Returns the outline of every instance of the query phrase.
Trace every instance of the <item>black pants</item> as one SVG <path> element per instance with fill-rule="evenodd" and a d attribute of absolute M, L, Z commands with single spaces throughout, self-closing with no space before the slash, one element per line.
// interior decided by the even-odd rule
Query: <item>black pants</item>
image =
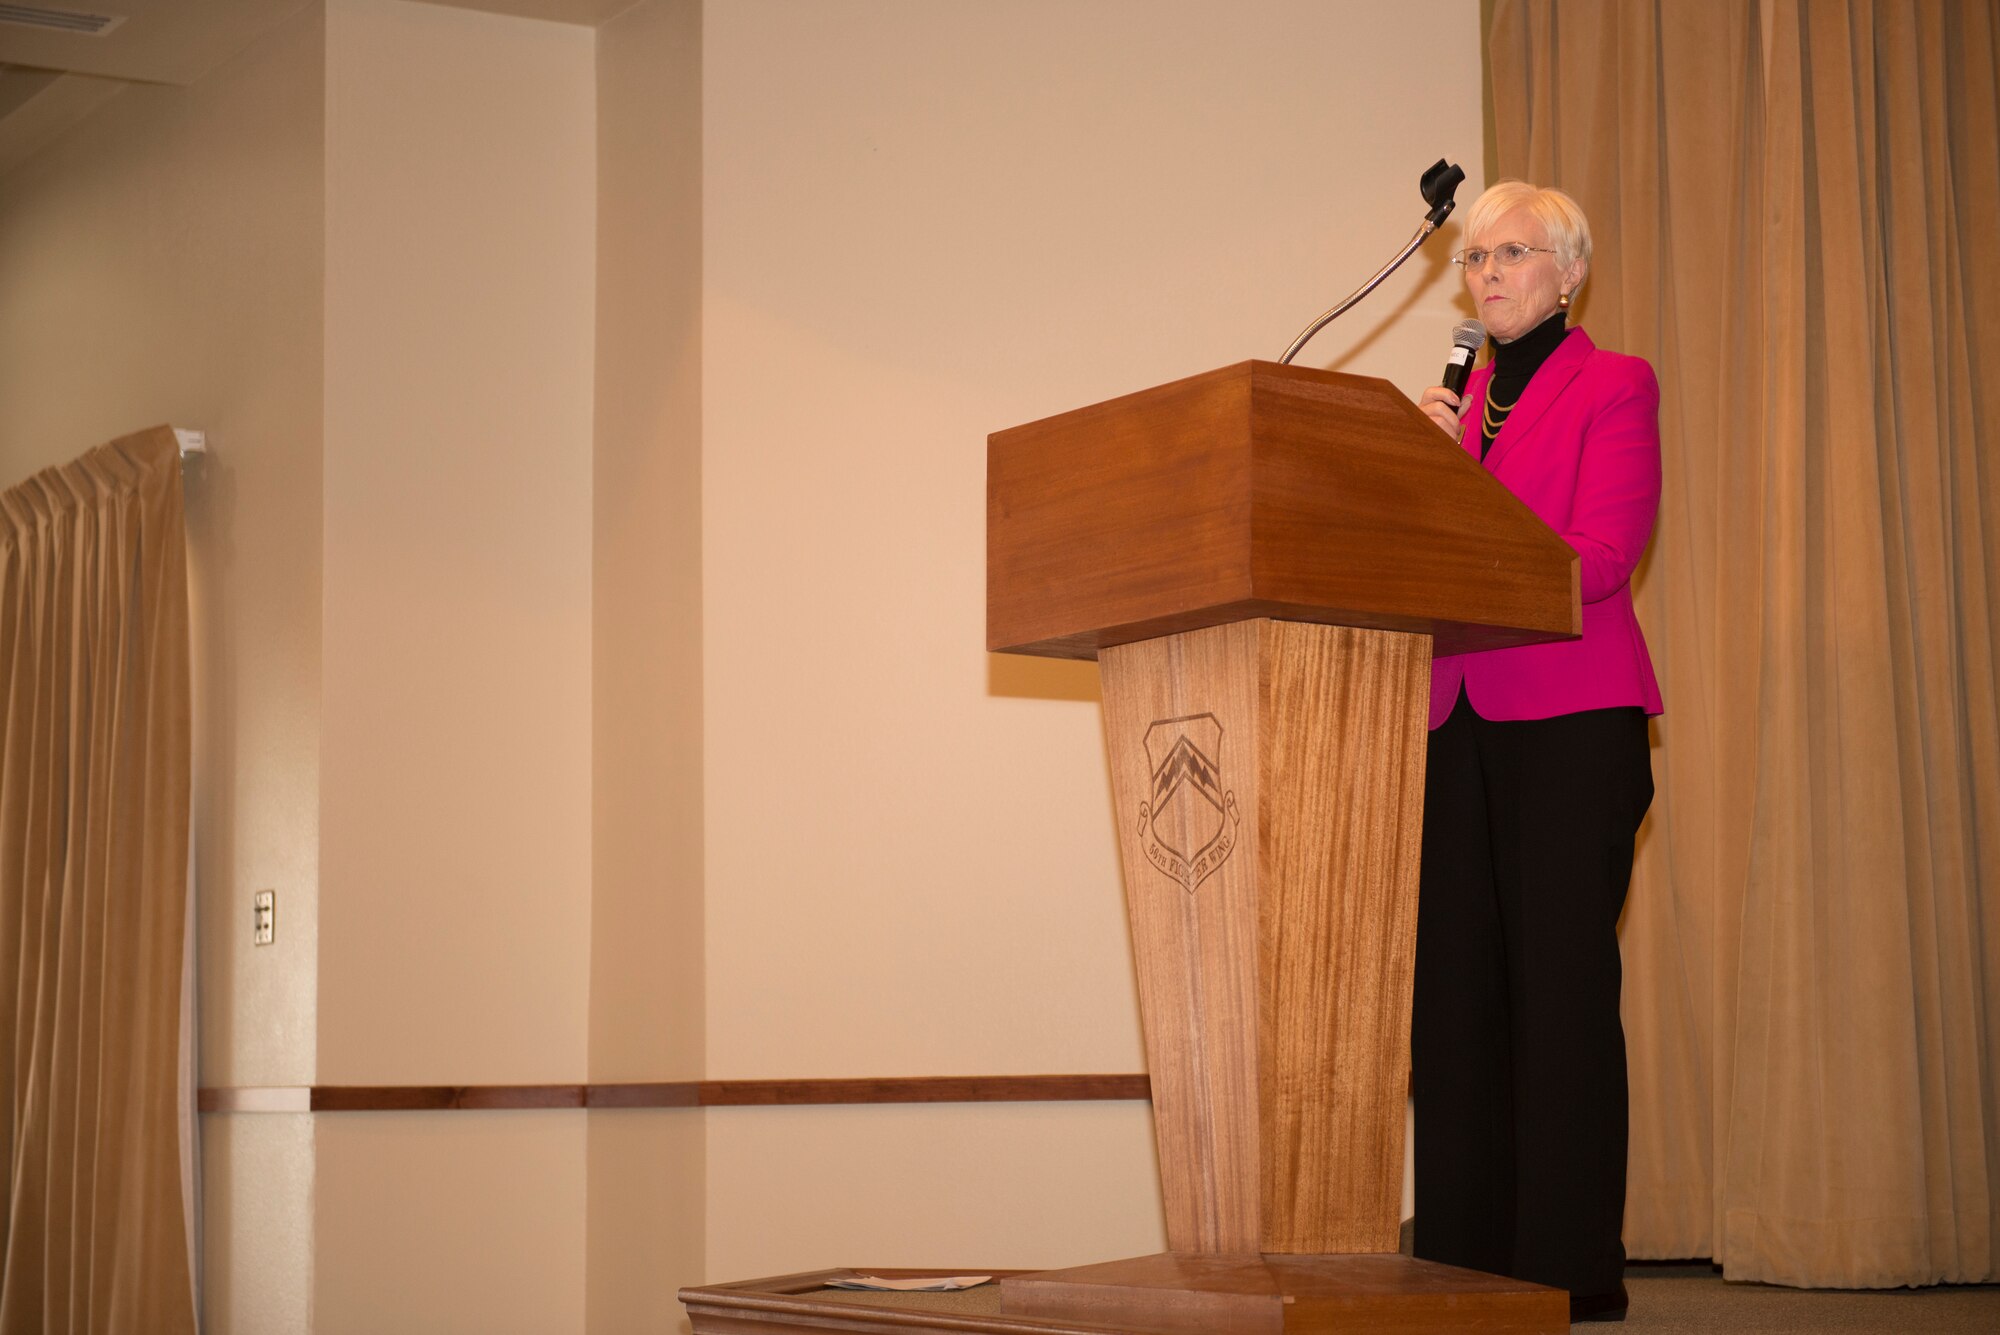
<path fill-rule="evenodd" d="M 1646 722 L 1638 707 L 1589 711 L 1542 720 L 1494 722 L 1477 717 L 1462 690 L 1448 721 L 1430 734 L 1415 979 L 1412 1089 L 1415 1101 L 1416 1255 L 1588 1294 L 1610 1293 L 1621 1280 L 1628 1109 L 1624 1039 L 1619 1013 L 1621 968 L 1616 925 L 1628 889 L 1636 830 L 1653 795 Z"/>

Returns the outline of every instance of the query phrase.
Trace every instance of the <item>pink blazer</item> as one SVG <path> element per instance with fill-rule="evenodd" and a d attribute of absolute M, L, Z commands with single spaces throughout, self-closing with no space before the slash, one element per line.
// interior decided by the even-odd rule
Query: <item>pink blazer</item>
<path fill-rule="evenodd" d="M 1637 705 L 1656 715 L 1664 709 L 1645 642 L 1634 613 L 1629 579 L 1653 532 L 1660 494 L 1659 391 L 1654 372 L 1644 359 L 1598 350 L 1584 331 L 1575 328 L 1539 368 L 1496 438 L 1484 466 L 1578 553 L 1582 624 L 1581 639 L 1436 658 L 1433 665 L 1430 727 L 1444 723 L 1463 683 L 1473 710 L 1490 721 L 1537 719 L 1597 708 Z M 1491 366 L 1471 377 L 1462 446 L 1478 458 L 1481 416 Z"/>

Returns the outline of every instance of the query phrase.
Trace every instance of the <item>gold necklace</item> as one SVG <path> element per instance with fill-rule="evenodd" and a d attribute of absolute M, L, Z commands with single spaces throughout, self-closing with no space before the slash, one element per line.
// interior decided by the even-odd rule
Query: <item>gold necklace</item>
<path fill-rule="evenodd" d="M 1498 404 L 1490 389 L 1484 401 L 1482 415 L 1485 434 L 1490 437 L 1496 436 L 1514 407 L 1519 401 L 1519 396 L 1511 403 Z M 1494 414 L 1497 405 L 1498 417 Z"/>

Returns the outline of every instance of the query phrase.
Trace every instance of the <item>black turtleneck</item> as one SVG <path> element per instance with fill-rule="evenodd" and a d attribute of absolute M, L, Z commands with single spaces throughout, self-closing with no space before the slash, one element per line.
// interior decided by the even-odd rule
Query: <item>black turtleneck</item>
<path fill-rule="evenodd" d="M 1513 341 L 1495 344 L 1492 376 L 1486 388 L 1486 406 L 1482 420 L 1482 460 L 1491 448 L 1498 431 L 1533 375 L 1560 344 L 1569 331 L 1566 324 L 1566 311 L 1560 309 L 1537 327 Z"/>

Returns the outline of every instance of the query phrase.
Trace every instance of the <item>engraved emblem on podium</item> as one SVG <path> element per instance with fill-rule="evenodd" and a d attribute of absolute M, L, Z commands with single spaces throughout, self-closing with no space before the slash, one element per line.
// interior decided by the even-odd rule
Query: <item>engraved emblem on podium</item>
<path fill-rule="evenodd" d="M 1224 786 L 1221 767 L 1223 728 L 1212 713 L 1203 713 L 1152 722 L 1143 740 L 1151 772 L 1149 800 L 1140 804 L 1139 831 L 1147 859 L 1159 870 L 1191 893 L 1227 860 L 1235 845 L 1240 818 L 1234 794 Z"/>

